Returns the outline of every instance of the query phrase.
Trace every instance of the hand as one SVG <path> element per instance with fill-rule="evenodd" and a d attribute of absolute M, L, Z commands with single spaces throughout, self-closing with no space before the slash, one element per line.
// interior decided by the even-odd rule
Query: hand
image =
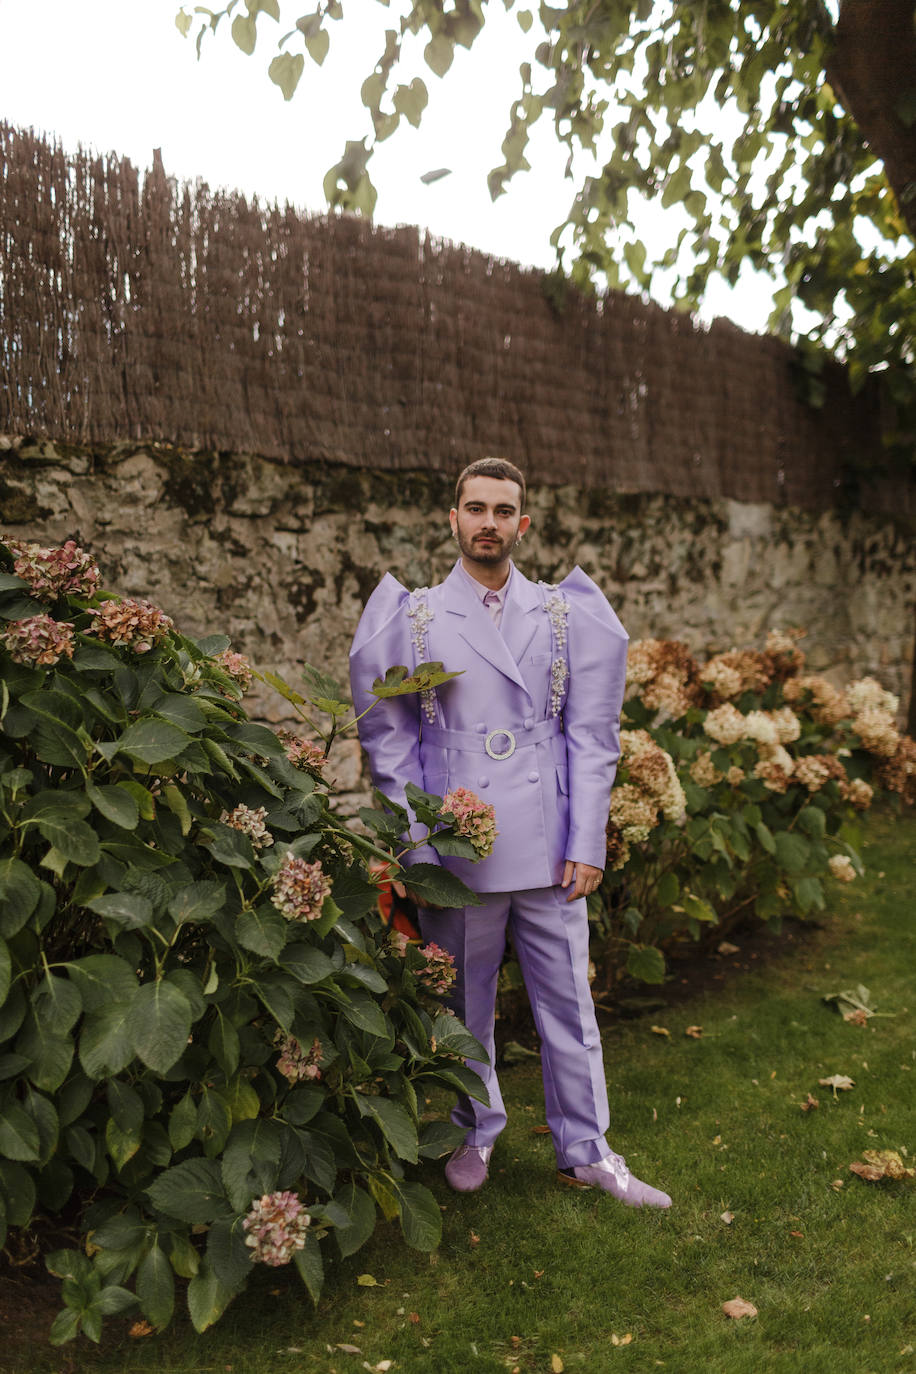
<path fill-rule="evenodd" d="M 561 887 L 566 888 L 573 884 L 572 890 L 568 895 L 565 901 L 570 902 L 579 898 L 588 896 L 596 890 L 603 878 L 603 870 L 577 861 L 566 860 Z"/>
<path fill-rule="evenodd" d="M 437 911 L 445 909 L 430 902 L 422 900 L 417 894 L 404 884 L 398 881 L 392 881 L 391 886 L 396 895 L 402 899 L 408 898 L 413 902 L 416 907 L 431 911 Z"/>

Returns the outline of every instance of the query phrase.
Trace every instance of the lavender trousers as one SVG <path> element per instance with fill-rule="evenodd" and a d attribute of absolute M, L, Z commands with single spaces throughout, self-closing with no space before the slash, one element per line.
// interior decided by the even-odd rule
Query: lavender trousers
<path fill-rule="evenodd" d="M 495 1067 L 494 1025 L 497 981 L 508 932 L 518 956 L 540 1042 L 546 1113 L 559 1168 L 594 1164 L 610 1150 L 604 1137 L 610 1121 L 601 1043 L 588 981 L 588 923 L 585 899 L 567 902 L 565 890 L 557 886 L 510 893 L 482 893 L 482 906 L 420 913 L 423 937 L 440 945 L 454 956 L 458 976 L 451 1005 L 489 1054 L 490 1064 L 469 1061 L 469 1066 L 479 1073 L 489 1093 L 490 1107 L 462 1096 L 452 1114 L 454 1124 L 467 1128 L 466 1144 L 491 1147 L 507 1120 Z"/>

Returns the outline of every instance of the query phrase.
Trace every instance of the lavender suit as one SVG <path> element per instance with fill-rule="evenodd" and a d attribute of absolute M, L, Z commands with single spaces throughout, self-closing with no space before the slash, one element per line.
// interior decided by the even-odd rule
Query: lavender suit
<path fill-rule="evenodd" d="M 406 861 L 440 862 L 484 898 L 483 906 L 421 913 L 423 934 L 453 954 L 459 972 L 454 1007 L 487 1050 L 492 1064 L 475 1066 L 490 1091 L 490 1106 L 461 1099 L 452 1118 L 467 1129 L 466 1144 L 490 1146 L 507 1121 L 493 1061 L 496 981 L 508 928 L 522 969 L 541 1045 L 546 1109 L 560 1168 L 592 1164 L 607 1154 L 608 1106 L 600 1040 L 588 983 L 588 923 L 584 898 L 568 903 L 560 884 L 566 859 L 603 868 L 609 799 L 619 753 L 619 715 L 624 691 L 627 635 L 597 585 L 577 567 L 557 588 L 531 582 L 512 566 L 500 626 L 495 625 L 460 562 L 441 585 L 411 593 L 387 574 L 365 607 L 351 650 L 351 684 L 357 712 L 369 706 L 371 682 L 393 665 L 435 660 L 462 674 L 430 694 L 384 700 L 361 722 L 360 733 L 377 787 L 402 804 L 408 781 L 438 795 L 463 785 L 494 806 L 498 834 L 492 855 L 480 863 L 437 855 L 428 847 L 413 852 Z"/>

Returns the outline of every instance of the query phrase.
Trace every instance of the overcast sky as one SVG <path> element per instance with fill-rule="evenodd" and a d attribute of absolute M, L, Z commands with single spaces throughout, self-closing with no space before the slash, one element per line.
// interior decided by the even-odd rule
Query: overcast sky
<path fill-rule="evenodd" d="M 179 0 L 0 0 L 0 118 L 58 136 L 68 150 L 82 145 L 126 155 L 143 170 L 149 166 L 153 149 L 161 147 L 166 173 L 318 212 L 326 209 L 321 186 L 326 171 L 341 155 L 346 137 L 360 138 L 370 126 L 358 90 L 384 47 L 384 28 L 394 26 L 392 12 L 371 0 L 351 0 L 345 22 L 331 25 L 332 49 L 321 69 L 309 60 L 293 101 L 285 102 L 265 71 L 279 36 L 307 6 L 292 0 L 280 0 L 285 26 L 259 18 L 259 43 L 253 58 L 240 53 L 226 31 L 205 42 L 202 61 L 174 24 Z M 418 51 L 405 76 L 423 75 L 431 97 L 418 132 L 405 123 L 379 150 L 369 167 L 379 192 L 375 220 L 383 225 L 418 224 L 436 234 L 527 265 L 552 267 L 551 230 L 565 217 L 574 189 L 564 177 L 565 152 L 554 142 L 546 116 L 532 140 L 529 158 L 536 171 L 515 177 L 508 193 L 493 204 L 486 187 L 486 172 L 500 161 L 508 106 L 517 92 L 524 42 L 516 17 L 492 0 L 485 29 L 471 53 L 458 48 L 452 69 L 442 82 L 426 68 Z M 765 286 L 750 280 L 735 292 L 719 288 L 708 299 L 703 315 L 728 314 L 747 329 L 764 329 L 770 302 Z M 665 228 L 651 211 L 639 228 L 664 246 Z M 420 182 L 421 174 L 443 166 L 452 173 L 429 186 Z"/>

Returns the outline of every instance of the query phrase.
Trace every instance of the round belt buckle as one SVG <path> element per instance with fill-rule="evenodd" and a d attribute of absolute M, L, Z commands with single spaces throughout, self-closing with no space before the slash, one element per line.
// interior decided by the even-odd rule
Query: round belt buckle
<path fill-rule="evenodd" d="M 504 729 L 493 729 L 485 738 L 485 751 L 490 758 L 497 761 L 506 759 L 512 756 L 516 749 L 516 738 L 512 731 Z M 493 747 L 493 739 L 500 736 L 505 737 L 508 742 L 508 747 L 502 752 L 497 752 Z"/>

